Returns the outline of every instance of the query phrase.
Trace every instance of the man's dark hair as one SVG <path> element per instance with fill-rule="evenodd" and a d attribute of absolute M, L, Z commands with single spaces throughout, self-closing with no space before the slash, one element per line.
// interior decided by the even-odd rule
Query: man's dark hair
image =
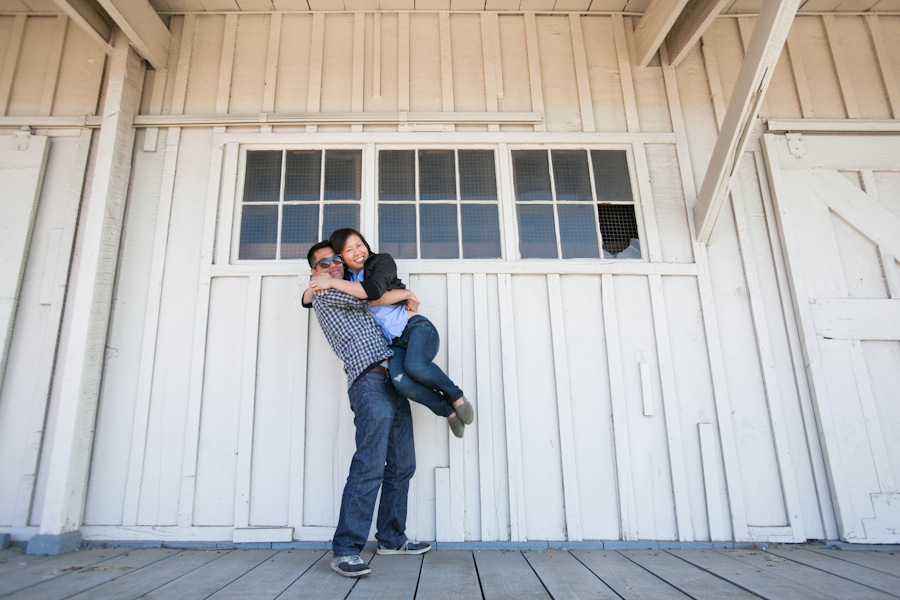
<path fill-rule="evenodd" d="M 350 228 L 344 228 L 334 231 L 331 235 L 330 240 L 330 244 L 336 253 L 341 253 L 347 239 L 352 235 L 357 235 L 366 247 L 368 250 L 370 255 L 374 254 L 371 248 L 363 235 L 357 230 Z"/>
<path fill-rule="evenodd" d="M 333 249 L 331 244 L 328 240 L 324 240 L 312 246 L 307 255 L 308 262 L 311 268 L 315 269 L 315 253 L 322 249 Z"/>

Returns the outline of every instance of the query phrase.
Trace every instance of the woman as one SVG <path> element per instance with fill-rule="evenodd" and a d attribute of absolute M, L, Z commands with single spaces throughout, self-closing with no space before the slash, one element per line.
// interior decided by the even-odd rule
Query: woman
<path fill-rule="evenodd" d="M 314 292 L 335 288 L 354 297 L 368 299 L 374 303 L 368 308 L 390 342 L 394 354 L 389 363 L 389 369 L 394 385 L 400 394 L 427 407 L 437 415 L 447 417 L 451 430 L 456 437 L 463 437 L 465 425 L 474 422 L 474 409 L 457 385 L 433 362 L 439 347 L 439 335 L 431 322 L 425 317 L 417 313 L 418 300 L 397 277 L 395 261 L 388 253 L 374 254 L 361 233 L 349 228 L 336 230 L 330 238 L 332 249 L 341 255 L 347 268 L 344 272 L 344 281 L 318 277 L 310 284 Z M 378 300 L 388 291 L 405 290 L 406 301 L 389 305 L 378 305 Z"/>

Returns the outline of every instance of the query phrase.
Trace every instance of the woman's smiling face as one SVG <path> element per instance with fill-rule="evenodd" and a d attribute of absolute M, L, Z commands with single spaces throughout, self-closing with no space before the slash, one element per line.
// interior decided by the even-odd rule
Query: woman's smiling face
<path fill-rule="evenodd" d="M 345 264 L 355 273 L 359 273 L 363 268 L 365 262 L 369 255 L 368 249 L 359 236 L 352 234 L 346 240 L 342 249 L 340 249 Z"/>

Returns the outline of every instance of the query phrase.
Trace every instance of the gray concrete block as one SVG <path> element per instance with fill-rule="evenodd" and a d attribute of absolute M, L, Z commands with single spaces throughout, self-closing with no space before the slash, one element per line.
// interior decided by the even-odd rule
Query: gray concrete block
<path fill-rule="evenodd" d="M 80 531 L 76 530 L 58 535 L 50 534 L 39 534 L 32 537 L 28 543 L 26 553 L 30 555 L 55 555 L 62 554 L 76 550 L 81 547 L 82 535 Z"/>

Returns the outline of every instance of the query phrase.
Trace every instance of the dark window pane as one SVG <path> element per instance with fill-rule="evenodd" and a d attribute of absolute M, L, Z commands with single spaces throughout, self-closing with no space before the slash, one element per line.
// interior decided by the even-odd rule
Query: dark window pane
<path fill-rule="evenodd" d="M 552 205 L 518 205 L 518 215 L 520 246 L 520 253 L 522 258 L 557 258 L 556 238 Z"/>
<path fill-rule="evenodd" d="M 557 201 L 584 201 L 589 202 L 593 200 L 590 185 L 590 178 L 586 152 L 579 150 L 551 150 L 556 194 Z"/>
<path fill-rule="evenodd" d="M 379 251 L 391 254 L 395 258 L 417 258 L 416 243 L 416 217 L 414 205 L 400 205 L 380 204 L 379 209 Z"/>
<path fill-rule="evenodd" d="M 463 257 L 467 259 L 478 258 L 501 258 L 501 249 L 499 227 L 498 209 L 497 205 L 485 204 L 461 204 L 461 212 L 463 247 Z"/>
<path fill-rule="evenodd" d="M 460 196 L 462 200 L 497 200 L 496 175 L 493 150 L 460 150 L 458 154 L 460 186 Z"/>
<path fill-rule="evenodd" d="M 379 151 L 379 201 L 415 201 L 415 151 L 410 150 L 402 151 Z"/>
<path fill-rule="evenodd" d="M 633 202 L 633 195 L 625 150 L 592 150 L 591 154 L 593 165 L 596 192 L 598 201 L 616 202 L 621 201 Z"/>
<path fill-rule="evenodd" d="M 548 161 L 546 151 L 523 151 L 512 152 L 516 195 L 518 201 L 548 201 L 552 200 Z"/>
<path fill-rule="evenodd" d="M 277 234 L 278 206 L 267 206 L 251 205 L 243 207 L 242 212 L 239 254 L 239 259 L 276 259 Z"/>
<path fill-rule="evenodd" d="M 456 204 L 438 204 L 436 205 L 420 205 L 421 258 L 428 259 L 459 258 Z"/>
<path fill-rule="evenodd" d="M 456 200 L 456 186 L 454 152 L 450 150 L 419 150 L 419 186 L 420 200 L 426 201 L 431 200 Z"/>
<path fill-rule="evenodd" d="M 305 257 L 310 247 L 318 241 L 319 205 L 289 205 L 283 207 L 281 246 L 281 258 L 288 259 Z"/>
<path fill-rule="evenodd" d="M 592 205 L 558 205 L 558 211 L 560 238 L 563 258 L 599 258 L 599 253 L 593 207 Z"/>
<path fill-rule="evenodd" d="M 322 239 L 329 239 L 332 233 L 337 229 L 346 228 L 359 229 L 359 205 L 355 204 L 326 204 L 324 207 L 322 234 Z"/>
<path fill-rule="evenodd" d="M 361 150 L 326 150 L 325 155 L 325 171 L 324 200 L 359 200 L 361 196 Z"/>
<path fill-rule="evenodd" d="M 620 205 L 602 204 L 598 206 L 600 227 L 604 258 L 641 258 L 638 230 L 633 205 Z"/>
<path fill-rule="evenodd" d="M 306 150 L 302 151 L 290 150 L 286 153 L 285 181 L 284 200 L 288 202 L 296 201 L 317 202 L 320 196 L 321 161 L 322 152 L 318 150 Z"/>
<path fill-rule="evenodd" d="M 243 202 L 275 202 L 279 201 L 281 185 L 281 171 L 282 151 L 255 151 L 247 153 Z"/>

